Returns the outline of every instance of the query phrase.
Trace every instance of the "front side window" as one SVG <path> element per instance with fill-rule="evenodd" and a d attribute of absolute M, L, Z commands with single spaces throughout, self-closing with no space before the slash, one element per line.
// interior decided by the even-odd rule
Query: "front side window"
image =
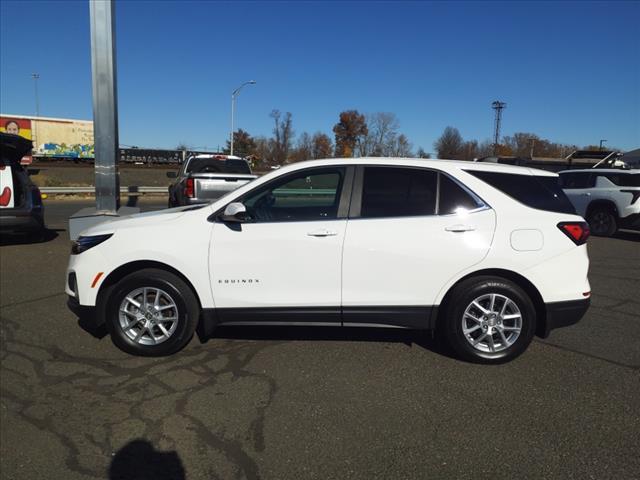
<path fill-rule="evenodd" d="M 344 175 L 344 168 L 329 168 L 310 171 L 296 172 L 269 183 L 250 192 L 240 200 L 246 207 L 249 220 L 256 222 L 278 222 L 323 220 L 336 219 Z"/>
<path fill-rule="evenodd" d="M 437 173 L 433 171 L 407 168 L 383 167 L 366 167 L 364 171 L 361 213 L 361 218 L 397 217 L 408 216 L 431 215 L 435 214 L 437 187 Z"/>
<path fill-rule="evenodd" d="M 567 172 L 559 175 L 559 181 L 561 188 L 566 189 L 577 189 L 590 188 L 594 186 L 594 179 L 592 174 L 588 172 Z"/>

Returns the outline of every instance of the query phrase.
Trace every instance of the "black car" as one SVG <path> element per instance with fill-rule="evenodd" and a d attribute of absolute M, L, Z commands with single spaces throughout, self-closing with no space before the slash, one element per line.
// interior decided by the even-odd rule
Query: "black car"
<path fill-rule="evenodd" d="M 30 140 L 13 134 L 0 133 L 0 229 L 3 233 L 8 231 L 23 232 L 39 234 L 45 232 L 44 211 L 41 194 L 37 186 L 31 181 L 29 172 L 20 162 L 23 156 L 27 155 L 31 152 L 32 144 Z"/>

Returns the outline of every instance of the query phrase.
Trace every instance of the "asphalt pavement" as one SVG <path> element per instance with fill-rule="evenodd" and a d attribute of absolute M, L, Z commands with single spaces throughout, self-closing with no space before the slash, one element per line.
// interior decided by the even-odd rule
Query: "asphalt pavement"
<path fill-rule="evenodd" d="M 69 248 L 66 218 L 89 202 L 46 200 L 46 217 L 50 231 L 45 240 L 33 243 L 24 238 L 3 236 L 0 248 L 0 477 L 4 479 L 233 479 L 409 479 L 502 479 L 525 478 L 566 479 L 638 479 L 640 470 L 640 235 L 625 233 L 611 239 L 590 238 L 592 307 L 580 324 L 554 332 L 547 340 L 536 339 L 522 357 L 502 366 L 478 366 L 454 359 L 425 334 L 398 330 L 321 328 L 221 328 L 204 344 L 195 338 L 185 350 L 169 358 L 150 359 L 128 356 L 115 348 L 108 337 L 91 336 L 65 307 L 64 276 Z M 164 207 L 165 200 L 141 200 L 143 210 Z"/>

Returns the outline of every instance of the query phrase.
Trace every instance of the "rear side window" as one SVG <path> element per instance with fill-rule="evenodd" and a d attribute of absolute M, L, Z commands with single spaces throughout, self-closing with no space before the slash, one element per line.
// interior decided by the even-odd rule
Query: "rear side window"
<path fill-rule="evenodd" d="M 569 172 L 565 173 L 561 173 L 559 176 L 560 180 L 559 180 L 561 188 L 566 189 L 577 189 L 590 188 L 594 186 L 595 182 L 595 178 L 593 174 L 589 172 Z"/>
<path fill-rule="evenodd" d="M 445 174 L 440 174 L 440 193 L 438 209 L 438 214 L 442 215 L 455 214 L 464 211 L 474 210 L 482 205 L 477 201 L 466 191 L 459 185 Z"/>
<path fill-rule="evenodd" d="M 435 211 L 437 187 L 437 173 L 433 171 L 416 169 L 385 167 L 367 167 L 364 171 L 361 217 L 365 218 L 434 215 Z"/>
<path fill-rule="evenodd" d="M 496 172 L 477 171 L 467 170 L 468 173 L 484 181 L 490 185 L 523 204 L 532 208 L 561 213 L 575 214 L 575 209 L 560 187 L 557 176 L 546 176 L 524 175 Z"/>

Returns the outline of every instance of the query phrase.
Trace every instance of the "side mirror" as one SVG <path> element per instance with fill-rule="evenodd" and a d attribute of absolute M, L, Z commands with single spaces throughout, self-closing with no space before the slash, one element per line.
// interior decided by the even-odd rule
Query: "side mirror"
<path fill-rule="evenodd" d="M 247 218 L 247 214 L 246 207 L 242 203 L 238 202 L 234 202 L 227 205 L 220 219 L 225 222 L 233 222 L 238 223 L 245 222 Z"/>
<path fill-rule="evenodd" d="M 177 178 L 177 172 L 173 171 L 168 171 L 167 173 L 166 171 L 166 176 L 169 178 Z"/>

